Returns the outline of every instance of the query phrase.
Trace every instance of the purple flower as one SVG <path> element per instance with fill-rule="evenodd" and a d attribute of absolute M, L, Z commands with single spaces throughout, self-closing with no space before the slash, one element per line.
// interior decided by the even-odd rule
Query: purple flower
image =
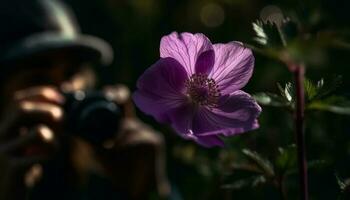
<path fill-rule="evenodd" d="M 231 136 L 255 129 L 259 127 L 257 118 L 261 111 L 260 107 L 253 99 L 250 95 L 240 90 L 240 89 L 246 85 L 252 74 L 254 65 L 254 58 L 250 49 L 246 48 L 240 43 L 236 42 L 232 42 L 225 44 L 212 44 L 208 38 L 202 34 L 181 33 L 181 34 L 174 32 L 169 35 L 165 36 L 161 39 L 160 50 L 161 59 L 144 72 L 137 82 L 137 90 L 133 95 L 133 99 L 137 106 L 144 112 L 155 117 L 157 121 L 171 124 L 178 134 L 184 138 L 193 140 L 202 145 L 208 147 L 225 145 L 219 136 Z"/>

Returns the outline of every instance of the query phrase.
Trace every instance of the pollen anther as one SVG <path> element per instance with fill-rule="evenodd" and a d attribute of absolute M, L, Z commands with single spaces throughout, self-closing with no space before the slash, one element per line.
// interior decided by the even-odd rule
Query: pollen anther
<path fill-rule="evenodd" d="M 216 107 L 218 102 L 218 100 L 221 94 L 217 84 L 216 83 L 214 79 L 210 78 L 205 74 L 199 74 L 193 74 L 185 83 L 187 89 L 186 92 L 188 96 L 189 96 L 193 103 L 205 106 L 212 107 Z"/>

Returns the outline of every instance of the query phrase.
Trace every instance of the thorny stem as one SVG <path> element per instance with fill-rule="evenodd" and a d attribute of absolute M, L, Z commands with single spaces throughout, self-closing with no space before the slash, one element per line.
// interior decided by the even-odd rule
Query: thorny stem
<path fill-rule="evenodd" d="M 298 162 L 299 174 L 300 196 L 302 200 L 308 200 L 308 182 L 307 167 L 306 150 L 305 146 L 304 125 L 304 107 L 305 103 L 304 94 L 304 74 L 305 70 L 303 65 L 298 65 L 294 64 L 294 66 L 289 66 L 292 70 L 294 74 L 295 85 L 296 93 L 296 104 L 294 120 L 295 120 L 295 126 L 296 140 L 297 148 Z"/>

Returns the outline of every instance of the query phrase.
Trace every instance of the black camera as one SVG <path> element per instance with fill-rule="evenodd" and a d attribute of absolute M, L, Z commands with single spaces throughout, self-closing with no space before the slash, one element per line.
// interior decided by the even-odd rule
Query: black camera
<path fill-rule="evenodd" d="M 99 145 L 105 141 L 114 137 L 118 130 L 121 118 L 121 111 L 118 105 L 110 99 L 101 91 L 77 91 L 65 94 L 66 102 L 64 108 L 66 114 L 65 121 L 65 127 L 69 134 L 74 135 L 81 137 L 91 143 Z"/>

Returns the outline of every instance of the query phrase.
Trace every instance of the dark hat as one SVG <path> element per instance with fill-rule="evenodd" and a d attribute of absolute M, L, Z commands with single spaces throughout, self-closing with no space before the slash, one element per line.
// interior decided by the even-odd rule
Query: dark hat
<path fill-rule="evenodd" d="M 113 59 L 113 51 L 109 44 L 103 40 L 93 36 L 81 34 L 78 25 L 72 12 L 67 6 L 58 0 L 11 0 L 0 3 L 0 23 L 2 27 L 0 29 L 0 63 L 16 62 L 16 61 L 49 51 L 53 51 L 63 49 L 71 50 L 70 52 L 76 53 L 82 59 L 86 61 L 96 61 L 104 65 L 110 64 Z"/>

